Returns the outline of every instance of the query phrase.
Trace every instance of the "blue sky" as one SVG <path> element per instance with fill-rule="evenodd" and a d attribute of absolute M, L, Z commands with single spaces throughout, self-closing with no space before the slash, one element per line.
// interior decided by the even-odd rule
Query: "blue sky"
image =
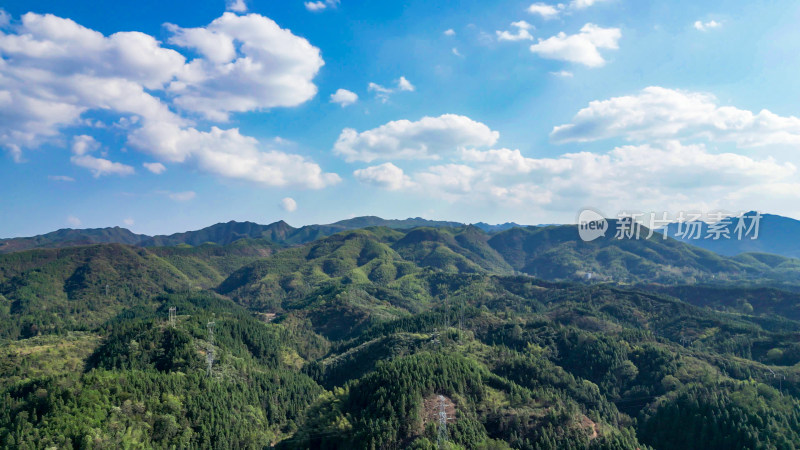
<path fill-rule="evenodd" d="M 360 215 L 536 224 L 573 221 L 580 208 L 589 206 L 613 215 L 619 211 L 758 210 L 800 218 L 798 85 L 796 78 L 800 64 L 800 6 L 796 2 L 573 0 L 560 4 L 543 1 L 326 1 L 62 2 L 28 0 L 0 2 L 0 190 L 0 237 L 37 234 L 65 227 L 123 226 L 147 234 L 171 233 L 231 220 L 286 221 L 293 225 L 323 223 Z"/>

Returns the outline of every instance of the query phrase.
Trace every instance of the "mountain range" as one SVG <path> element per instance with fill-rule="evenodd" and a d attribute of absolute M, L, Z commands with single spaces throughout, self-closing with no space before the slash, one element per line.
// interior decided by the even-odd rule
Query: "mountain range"
<path fill-rule="evenodd" d="M 154 254 L 165 258 L 188 273 L 205 288 L 218 284 L 236 268 L 239 262 L 255 260 L 297 246 L 318 242 L 330 242 L 330 237 L 355 231 L 389 247 L 402 258 L 421 265 L 449 271 L 507 274 L 522 273 L 550 280 L 577 280 L 631 282 L 655 282 L 668 284 L 744 280 L 762 280 L 777 283 L 800 283 L 800 260 L 775 254 L 755 253 L 740 253 L 735 256 L 724 256 L 695 245 L 696 241 L 681 241 L 655 234 L 646 239 L 617 239 L 610 235 L 589 243 L 581 240 L 575 225 L 517 227 L 510 224 L 491 227 L 421 219 L 387 220 L 376 217 L 361 217 L 324 225 L 312 225 L 295 228 L 282 221 L 267 225 L 245 222 L 220 223 L 200 230 L 164 236 L 137 235 L 121 228 L 62 230 L 40 236 L 0 241 L 0 254 L 20 251 L 28 247 L 43 248 L 61 248 L 100 243 L 115 243 L 151 249 Z M 762 229 L 765 237 L 775 219 L 768 217 Z M 768 242 L 756 249 L 771 248 Z M 641 236 L 649 234 L 643 226 Z M 617 223 L 611 219 L 610 229 Z"/>
<path fill-rule="evenodd" d="M 660 231 L 671 237 L 686 243 L 710 250 L 722 255 L 733 256 L 743 253 L 769 253 L 796 258 L 800 258 L 800 221 L 791 218 L 769 214 L 762 214 L 751 211 L 740 216 L 734 217 L 722 224 L 717 231 L 710 230 L 710 224 L 702 221 L 688 222 L 681 225 L 673 222 Z M 752 224 L 752 218 L 759 214 L 758 229 L 753 228 L 748 235 L 744 229 L 740 234 L 736 228 L 739 223 L 738 217 L 747 217 L 745 225 L 749 229 Z"/>
<path fill-rule="evenodd" d="M 551 449 L 570 448 L 615 449 L 800 448 L 800 260 L 758 252 L 726 256 L 659 235 L 637 240 L 601 239 L 584 243 L 574 225 L 509 228 L 490 232 L 474 225 L 360 218 L 329 225 L 294 228 L 282 222 L 266 226 L 233 222 L 173 236 L 138 237 L 138 242 L 71 245 L 64 239 L 58 248 L 40 248 L 0 254 L 0 448 L 278 448 Z M 110 239 L 111 233 L 96 232 L 98 239 Z"/>
<path fill-rule="evenodd" d="M 219 223 L 199 230 L 165 235 L 149 236 L 135 233 L 120 227 L 92 229 L 64 229 L 38 236 L 0 239 L 0 253 L 6 253 L 37 248 L 58 248 L 101 243 L 115 243 L 147 247 L 185 245 L 197 246 L 207 243 L 225 245 L 244 238 L 258 239 L 265 238 L 275 243 L 288 245 L 304 243 L 342 231 L 373 226 L 382 226 L 398 229 L 405 229 L 422 226 L 439 227 L 459 227 L 462 223 L 411 218 L 402 220 L 391 219 L 388 220 L 373 216 L 366 216 L 348 219 L 325 225 L 311 225 L 295 228 L 282 220 L 268 225 L 264 225 L 251 222 L 235 222 Z M 506 229 L 517 224 L 492 225 L 480 224 L 486 231 Z"/>
<path fill-rule="evenodd" d="M 145 247 L 158 247 L 184 245 L 199 246 L 208 243 L 226 245 L 241 239 L 266 239 L 275 244 L 285 246 L 307 243 L 342 231 L 379 226 L 400 230 L 418 227 L 447 228 L 460 228 L 468 226 L 460 222 L 427 220 L 422 218 L 394 219 L 384 219 L 373 216 L 364 216 L 321 225 L 308 225 L 296 228 L 281 220 L 272 224 L 264 225 L 251 222 L 235 222 L 220 223 L 198 230 L 172 234 L 151 236 L 135 233 L 120 227 L 92 229 L 64 229 L 38 236 L 0 239 L 0 254 L 38 248 L 59 248 L 102 243 L 115 243 Z M 710 233 L 708 222 L 696 221 L 691 233 L 684 233 L 690 225 L 673 223 L 656 230 L 676 240 L 726 256 L 734 256 L 745 253 L 767 253 L 793 258 L 800 258 L 800 221 L 785 217 L 761 213 L 757 239 L 751 239 L 753 232 L 741 239 L 737 237 L 735 220 L 723 228 L 722 238 L 714 239 L 716 233 Z M 471 225 L 491 235 L 515 229 L 546 228 L 559 225 L 539 225 L 535 227 L 528 227 L 511 222 L 495 225 L 480 222 Z M 750 212 L 744 216 L 753 216 L 756 212 Z"/>

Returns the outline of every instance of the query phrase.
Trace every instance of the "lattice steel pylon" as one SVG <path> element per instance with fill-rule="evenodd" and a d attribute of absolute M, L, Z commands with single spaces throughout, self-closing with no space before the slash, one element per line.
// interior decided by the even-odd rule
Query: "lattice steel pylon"
<path fill-rule="evenodd" d="M 169 310 L 169 325 L 174 328 L 175 327 L 176 317 L 176 307 L 170 307 Z"/>
<path fill-rule="evenodd" d="M 448 439 L 447 428 L 447 414 L 446 410 L 445 399 L 443 395 L 439 395 L 439 414 L 438 412 L 439 419 L 438 436 L 437 441 L 440 449 L 444 448 L 445 443 Z"/>
<path fill-rule="evenodd" d="M 212 377 L 212 369 L 215 356 L 214 353 L 214 330 L 215 322 L 210 320 L 207 324 L 208 334 L 208 345 L 206 357 L 207 367 L 207 376 Z"/>

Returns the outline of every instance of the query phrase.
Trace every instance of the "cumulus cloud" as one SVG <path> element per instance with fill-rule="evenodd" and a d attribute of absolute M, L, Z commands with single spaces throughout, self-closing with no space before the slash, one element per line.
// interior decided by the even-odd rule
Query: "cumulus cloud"
<path fill-rule="evenodd" d="M 90 170 L 95 178 L 107 175 L 119 175 L 123 176 L 135 173 L 133 167 L 120 163 L 111 161 L 103 158 L 98 158 L 90 155 L 76 156 L 71 157 L 71 162 L 76 165 Z"/>
<path fill-rule="evenodd" d="M 744 200 L 769 195 L 791 196 L 797 173 L 796 166 L 790 163 L 779 163 L 771 158 L 757 159 L 733 153 L 712 153 L 703 145 L 683 145 L 675 140 L 655 145 L 623 146 L 604 154 L 585 152 L 564 154 L 553 158 L 534 158 L 523 156 L 519 150 L 503 149 L 478 150 L 464 149 L 452 163 L 431 166 L 410 174 L 401 189 L 454 202 L 463 201 L 473 205 L 481 203 L 515 206 L 527 205 L 553 210 L 590 204 L 608 211 L 636 208 L 645 211 L 660 211 L 666 208 L 685 208 L 702 200 L 706 207 L 745 208 Z M 709 176 L 708 167 L 714 167 L 714 176 Z M 384 184 L 384 188 L 399 188 L 395 185 Z"/>
<path fill-rule="evenodd" d="M 585 142 L 618 137 L 633 141 L 648 141 L 701 138 L 717 142 L 731 142 L 742 148 L 775 145 L 800 145 L 800 118 L 779 116 L 767 110 L 756 113 L 729 106 L 719 106 L 715 97 L 710 94 L 669 89 L 661 87 L 648 87 L 635 95 L 619 97 L 593 102 L 576 114 L 571 123 L 555 127 L 551 134 L 551 139 L 556 142 Z"/>
<path fill-rule="evenodd" d="M 133 174 L 135 172 L 133 167 L 124 164 L 111 161 L 107 159 L 95 157 L 89 154 L 99 148 L 99 144 L 91 136 L 85 135 L 74 136 L 72 147 L 73 156 L 69 159 L 73 164 L 90 170 L 95 178 L 107 175 L 117 175 L 124 176 Z"/>
<path fill-rule="evenodd" d="M 540 2 L 530 5 L 527 10 L 529 13 L 540 16 L 543 20 L 548 20 L 556 18 L 563 13 L 568 13 L 572 11 L 581 10 L 585 9 L 597 3 L 600 3 L 609 0 L 573 0 L 568 4 L 560 3 L 552 5 Z"/>
<path fill-rule="evenodd" d="M 324 173 L 320 166 L 302 156 L 276 150 L 260 151 L 257 139 L 240 134 L 237 128 L 224 130 L 214 126 L 207 132 L 197 130 L 193 128 L 183 128 L 167 123 L 149 123 L 131 133 L 129 140 L 132 146 L 157 156 L 166 161 L 183 163 L 187 163 L 205 172 L 225 177 L 245 180 L 268 186 L 293 186 L 317 189 L 335 184 L 340 181 L 340 177 L 333 173 Z"/>
<path fill-rule="evenodd" d="M 575 9 L 584 9 L 589 7 L 597 3 L 600 3 L 609 0 L 573 0 L 570 4 L 571 7 Z"/>
<path fill-rule="evenodd" d="M 70 20 L 53 16 L 29 13 L 22 16 L 21 24 L 10 33 L 0 32 L 0 141 L 0 145 L 18 159 L 24 149 L 38 146 L 46 139 L 57 137 L 63 128 L 80 124 L 82 114 L 91 109 L 106 109 L 126 114 L 147 115 L 159 121 L 172 116 L 167 107 L 144 90 L 161 88 L 182 69 L 185 60 L 183 56 L 172 50 L 161 48 L 155 39 L 142 33 L 128 32 L 116 33 L 108 37 L 83 27 Z"/>
<path fill-rule="evenodd" d="M 354 177 L 361 182 L 367 184 L 383 188 L 389 190 L 399 190 L 413 185 L 409 177 L 404 174 L 403 170 L 389 162 L 377 166 L 373 166 L 363 169 L 355 170 Z"/>
<path fill-rule="evenodd" d="M 446 36 L 455 36 L 456 34 L 456 32 L 452 29 L 448 29 L 443 32 L 443 34 Z"/>
<path fill-rule="evenodd" d="M 134 219 L 132 218 L 127 218 L 123 220 L 123 224 L 129 227 L 134 225 L 135 223 Z"/>
<path fill-rule="evenodd" d="M 281 200 L 280 205 L 283 210 L 287 212 L 293 212 L 297 210 L 297 203 L 294 199 L 290 197 L 286 197 Z"/>
<path fill-rule="evenodd" d="M 358 95 L 351 91 L 344 89 L 338 89 L 335 93 L 330 96 L 331 102 L 336 103 L 344 107 L 348 106 L 355 103 L 358 99 Z"/>
<path fill-rule="evenodd" d="M 28 13 L 21 17 L 21 23 L 9 32 L 0 31 L 0 145 L 18 160 L 23 149 L 36 147 L 47 141 L 58 142 L 69 127 L 85 125 L 84 112 L 102 110 L 120 116 L 117 125 L 127 133 L 129 147 L 147 153 L 162 162 L 185 162 L 212 174 L 253 181 L 269 186 L 295 185 L 301 187 L 320 188 L 339 181 L 338 175 L 323 173 L 319 166 L 303 157 L 274 150 L 263 151 L 257 140 L 240 134 L 238 130 L 213 127 L 208 131 L 198 130 L 191 119 L 176 113 L 171 106 L 212 120 L 225 121 L 230 113 L 297 105 L 313 97 L 317 90 L 312 80 L 323 63 L 318 49 L 265 17 L 254 14 L 243 16 L 227 13 L 204 28 L 183 28 L 167 25 L 171 44 L 194 50 L 198 56 L 189 61 L 181 53 L 162 47 L 153 37 L 137 32 L 121 32 L 107 36 L 64 18 Z M 133 173 L 133 168 L 82 152 L 73 154 L 72 163 L 90 169 L 96 175 Z"/>
<path fill-rule="evenodd" d="M 462 164 L 448 164 L 442 165 L 432 166 L 414 176 L 421 186 L 427 191 L 448 197 L 452 195 L 458 195 L 469 194 L 473 189 L 473 182 L 480 173 L 473 168 Z"/>
<path fill-rule="evenodd" d="M 370 162 L 377 159 L 436 159 L 447 153 L 453 153 L 462 147 L 485 147 L 493 145 L 499 137 L 499 133 L 491 130 L 488 126 L 464 116 L 448 114 L 437 117 L 425 117 L 415 122 L 404 120 L 392 121 L 377 128 L 361 132 L 348 128 L 343 130 L 334 146 L 334 153 L 344 157 L 348 162 L 357 161 Z"/>
<path fill-rule="evenodd" d="M 235 12 L 244 13 L 248 11 L 248 8 L 244 0 L 227 0 L 226 5 L 226 9 Z"/>
<path fill-rule="evenodd" d="M 705 22 L 699 20 L 693 23 L 694 28 L 700 31 L 708 31 L 717 28 L 721 27 L 722 25 L 721 23 L 713 20 Z"/>
<path fill-rule="evenodd" d="M 303 4 L 307 10 L 313 12 L 320 12 L 325 10 L 329 8 L 335 8 L 340 2 L 340 0 L 320 0 L 318 1 L 307 1 Z"/>
<path fill-rule="evenodd" d="M 204 56 L 188 63 L 178 78 L 169 85 L 169 92 L 175 96 L 174 103 L 184 109 L 201 114 L 212 120 L 225 121 L 229 113 L 262 110 L 270 108 L 296 106 L 314 97 L 317 91 L 313 79 L 324 63 L 320 55 L 320 51 L 306 40 L 282 28 L 269 18 L 255 14 L 241 16 L 231 13 L 226 13 L 206 27 L 185 29 L 168 23 L 167 28 L 174 35 L 168 40 L 171 44 L 195 50 Z"/>
<path fill-rule="evenodd" d="M 522 21 L 512 22 L 511 26 L 517 29 L 514 31 L 496 31 L 496 34 L 499 41 L 510 41 L 533 40 L 533 37 L 528 30 L 532 30 L 534 27 L 523 20 Z"/>
<path fill-rule="evenodd" d="M 543 3 L 535 3 L 530 5 L 527 10 L 529 13 L 541 16 L 545 20 L 553 19 L 559 16 L 564 5 L 550 5 Z"/>
<path fill-rule="evenodd" d="M 589 67 L 602 67 L 606 62 L 599 50 L 604 49 L 614 50 L 618 49 L 618 42 L 621 37 L 621 31 L 617 28 L 604 28 L 588 23 L 583 26 L 578 34 L 568 35 L 562 32 L 557 35 L 544 40 L 540 39 L 538 43 L 531 45 L 530 51 L 544 58 L 571 62 L 585 65 Z"/>
<path fill-rule="evenodd" d="M 11 18 L 10 16 L 4 9 L 0 8 L 0 27 L 2 27 L 7 26 L 10 22 Z"/>
<path fill-rule="evenodd" d="M 563 78 L 571 78 L 575 75 L 572 72 L 563 70 L 562 71 L 550 72 L 551 75 Z"/>
<path fill-rule="evenodd" d="M 375 93 L 377 97 L 384 102 L 388 101 L 390 95 L 396 92 L 410 92 L 415 90 L 415 86 L 404 76 L 401 76 L 396 82 L 396 88 L 387 87 L 373 82 L 368 83 L 368 91 Z"/>
<path fill-rule="evenodd" d="M 415 86 L 414 86 L 403 76 L 402 76 L 398 79 L 397 84 L 397 88 L 401 91 L 405 91 L 410 92 L 415 90 Z"/>
<path fill-rule="evenodd" d="M 143 165 L 147 170 L 155 174 L 161 174 L 165 172 L 166 168 L 163 164 L 155 162 L 147 162 L 143 163 Z"/>

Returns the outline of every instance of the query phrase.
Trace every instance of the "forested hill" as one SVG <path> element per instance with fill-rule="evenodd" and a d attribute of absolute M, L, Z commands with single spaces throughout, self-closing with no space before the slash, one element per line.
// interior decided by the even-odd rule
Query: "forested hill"
<path fill-rule="evenodd" d="M 736 228 L 739 223 L 737 218 L 733 218 L 723 223 L 719 230 L 731 238 L 720 238 L 720 234 L 709 232 L 709 225 L 704 222 L 700 222 L 695 225 L 685 224 L 680 226 L 675 222 L 660 231 L 671 237 L 715 252 L 722 255 L 733 256 L 745 253 L 765 253 L 776 254 L 800 259 L 800 242 L 797 238 L 800 233 L 800 221 L 791 218 L 769 214 L 760 214 L 752 210 L 742 215 L 750 219 L 758 214 L 760 218 L 758 230 L 753 229 L 749 235 L 740 238 Z M 698 231 L 690 231 L 690 226 L 696 226 Z M 757 239 L 750 239 L 757 233 Z"/>
<path fill-rule="evenodd" d="M 0 254 L 0 448 L 202 448 L 525 449 L 657 449 L 800 448 L 800 323 L 796 260 L 759 254 L 728 258 L 672 240 L 621 241 L 609 239 L 583 243 L 574 227 L 514 228 L 489 234 L 475 226 L 391 228 L 382 225 L 341 232 L 290 247 L 260 233 L 254 240 L 247 228 L 235 230 L 246 237 L 226 243 L 143 248 L 116 243 Z"/>
<path fill-rule="evenodd" d="M 150 236 L 133 233 L 126 229 L 118 227 L 95 229 L 64 229 L 38 236 L 0 239 L 0 254 L 39 248 L 59 248 L 101 243 L 115 243 L 149 247 L 187 245 L 196 246 L 208 243 L 226 245 L 241 239 L 266 239 L 276 244 L 289 245 L 305 243 L 343 231 L 373 226 L 382 226 L 398 229 L 408 229 L 421 226 L 438 227 L 458 227 L 464 225 L 456 222 L 438 221 L 415 218 L 401 220 L 385 219 L 373 216 L 365 216 L 348 219 L 325 225 L 311 225 L 295 228 L 282 220 L 268 225 L 263 225 L 251 222 L 239 222 L 233 221 L 217 224 L 198 230 L 166 235 Z M 486 230 L 506 229 L 510 224 L 497 225 L 479 224 Z"/>

